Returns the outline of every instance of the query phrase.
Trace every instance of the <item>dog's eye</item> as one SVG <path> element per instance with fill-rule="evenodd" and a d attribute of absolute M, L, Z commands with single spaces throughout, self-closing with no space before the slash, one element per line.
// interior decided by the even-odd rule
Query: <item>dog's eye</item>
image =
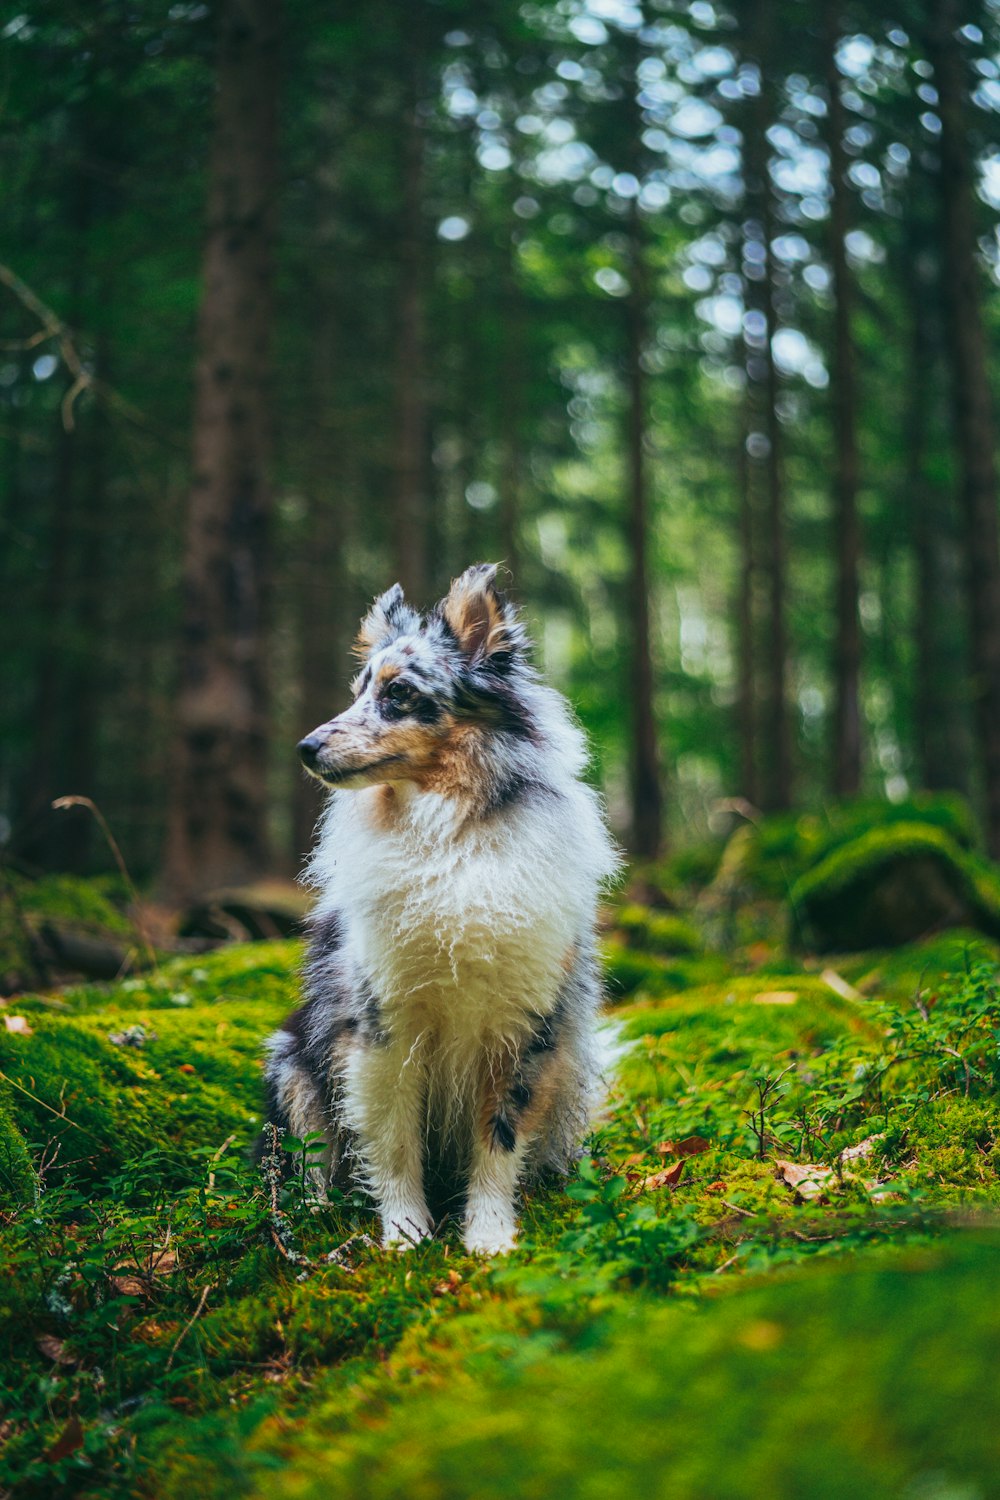
<path fill-rule="evenodd" d="M 401 711 L 406 711 L 413 707 L 416 700 L 416 695 L 413 689 L 403 682 L 394 681 L 386 688 L 383 697 L 395 708 Z"/>

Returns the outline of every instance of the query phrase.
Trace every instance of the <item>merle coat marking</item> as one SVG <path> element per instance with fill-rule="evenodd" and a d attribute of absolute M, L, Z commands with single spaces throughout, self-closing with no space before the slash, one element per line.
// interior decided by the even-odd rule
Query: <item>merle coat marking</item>
<path fill-rule="evenodd" d="M 319 1129 L 327 1139 L 323 1179 L 362 1183 L 376 1199 L 386 1243 L 403 1245 L 431 1233 L 442 1187 L 459 1193 L 467 1248 L 496 1254 L 515 1242 L 518 1185 L 539 1168 L 567 1169 L 600 1092 L 595 1020 L 601 993 L 592 932 L 598 890 L 617 863 L 595 795 L 581 780 L 586 748 L 564 702 L 529 666 L 521 621 L 495 588 L 495 566 L 470 568 L 426 618 L 415 613 L 396 585 L 375 602 L 358 636 L 363 662 L 352 707 L 307 736 L 299 748 L 308 770 L 334 788 L 306 876 L 317 892 L 302 1005 L 270 1040 L 267 1118 L 299 1135 Z"/>

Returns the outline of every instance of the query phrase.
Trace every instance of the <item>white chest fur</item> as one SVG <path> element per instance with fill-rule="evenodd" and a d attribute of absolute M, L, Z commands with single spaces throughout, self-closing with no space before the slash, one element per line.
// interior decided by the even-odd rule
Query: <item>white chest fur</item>
<path fill-rule="evenodd" d="M 560 798 L 487 822 L 463 823 L 449 804 L 426 794 L 396 809 L 393 819 L 379 818 L 375 795 L 362 793 L 336 800 L 312 872 L 322 878 L 321 908 L 338 910 L 349 952 L 371 982 L 388 1021 L 400 1039 L 435 1036 L 439 1044 L 454 1046 L 463 1036 L 492 1048 L 511 1044 L 537 1016 L 552 1009 L 575 948 L 592 915 L 594 878 L 578 845 L 591 806 L 585 797 L 576 809 Z"/>

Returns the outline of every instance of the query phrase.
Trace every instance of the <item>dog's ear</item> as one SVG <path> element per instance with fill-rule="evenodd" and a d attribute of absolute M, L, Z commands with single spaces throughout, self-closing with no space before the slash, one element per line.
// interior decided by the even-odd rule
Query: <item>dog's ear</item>
<path fill-rule="evenodd" d="M 438 612 L 452 633 L 464 655 L 472 662 L 490 660 L 496 665 L 508 660 L 520 642 L 520 629 L 513 609 L 498 592 L 496 586 L 497 564 L 476 564 L 469 568 L 453 582 L 449 593 L 438 605 Z"/>
<path fill-rule="evenodd" d="M 406 603 L 401 585 L 397 583 L 376 598 L 368 613 L 362 621 L 354 648 L 357 655 L 363 660 L 399 636 L 415 632 L 420 626 L 420 615 Z"/>

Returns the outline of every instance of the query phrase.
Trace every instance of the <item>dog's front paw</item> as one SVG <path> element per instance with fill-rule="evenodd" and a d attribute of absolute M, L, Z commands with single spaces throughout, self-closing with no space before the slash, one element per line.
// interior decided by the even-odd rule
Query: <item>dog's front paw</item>
<path fill-rule="evenodd" d="M 433 1236 L 433 1226 L 424 1210 L 401 1210 L 382 1215 L 382 1248 L 404 1251 L 424 1240 Z"/>
<path fill-rule="evenodd" d="M 517 1227 L 516 1223 L 513 1219 L 501 1218 L 495 1214 L 468 1220 L 463 1232 L 463 1244 L 470 1253 L 491 1256 L 509 1253 L 515 1248 Z"/>

